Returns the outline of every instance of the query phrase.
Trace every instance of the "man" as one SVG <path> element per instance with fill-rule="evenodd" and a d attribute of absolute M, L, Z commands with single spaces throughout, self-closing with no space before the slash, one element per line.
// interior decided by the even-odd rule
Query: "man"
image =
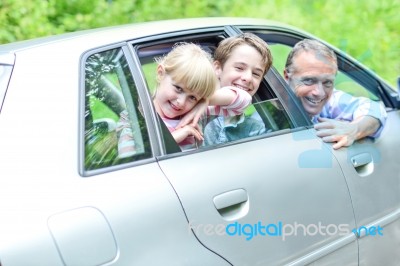
<path fill-rule="evenodd" d="M 324 142 L 335 142 L 332 148 L 337 149 L 344 146 L 350 146 L 357 140 L 367 136 L 374 137 L 378 137 L 382 130 L 386 120 L 386 113 L 383 107 L 380 103 L 361 97 L 354 97 L 341 91 L 334 89 L 334 80 L 338 69 L 336 56 L 334 52 L 326 46 L 319 42 L 314 40 L 305 39 L 296 44 L 288 56 L 283 76 L 299 98 L 305 110 L 310 116 L 317 131 L 317 136 L 321 137 Z"/>

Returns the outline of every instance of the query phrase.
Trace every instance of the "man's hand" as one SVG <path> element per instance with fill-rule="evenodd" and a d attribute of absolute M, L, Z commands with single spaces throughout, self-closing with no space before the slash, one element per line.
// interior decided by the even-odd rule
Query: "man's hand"
<path fill-rule="evenodd" d="M 203 114 L 205 114 L 206 110 L 210 101 L 204 99 L 200 101 L 199 101 L 192 110 L 185 114 L 177 126 L 176 129 L 182 128 L 187 125 L 189 125 L 193 127 L 197 127 L 198 123 L 198 122 Z"/>
<path fill-rule="evenodd" d="M 317 136 L 322 138 L 323 142 L 337 142 L 333 145 L 333 149 L 338 149 L 342 147 L 352 145 L 355 141 L 365 137 L 374 134 L 378 129 L 381 123 L 376 118 L 369 116 L 363 116 L 351 122 L 337 120 L 324 118 L 318 118 L 319 123 L 313 126 L 317 131 Z"/>
<path fill-rule="evenodd" d="M 333 145 L 333 149 L 338 149 L 344 146 L 349 146 L 353 144 L 356 139 L 358 128 L 357 130 L 357 125 L 346 121 L 341 121 L 332 119 L 322 118 L 318 118 L 319 123 L 314 125 L 314 127 L 317 131 L 317 136 L 322 138 L 323 142 L 337 142 Z"/>

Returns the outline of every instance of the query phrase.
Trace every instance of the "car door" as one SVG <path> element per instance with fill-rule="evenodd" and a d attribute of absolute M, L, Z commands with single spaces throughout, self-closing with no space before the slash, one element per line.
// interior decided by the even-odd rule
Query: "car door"
<path fill-rule="evenodd" d="M 346 182 L 339 165 L 329 149 L 314 133 L 292 95 L 274 73 L 270 71 L 254 100 L 255 105 L 268 111 L 273 121 L 269 121 L 271 129 L 266 134 L 216 146 L 202 147 L 196 150 L 182 152 L 169 147 L 175 143 L 167 142 L 170 137 L 169 132 L 164 132 L 165 154 L 157 158 L 160 167 L 177 193 L 188 221 L 188 233 L 193 234 L 206 248 L 222 257 L 234 265 L 271 265 L 291 263 L 297 265 L 319 261 L 339 262 L 347 264 L 356 264 L 358 256 L 357 251 L 356 237 L 351 231 L 355 226 L 355 222 L 351 200 Z M 152 43 L 145 43 L 135 49 L 140 57 L 144 73 L 148 68 L 149 54 L 155 53 L 158 49 L 170 47 L 174 41 L 184 40 L 204 44 L 218 42 L 212 38 L 216 38 L 222 34 L 205 36 L 203 31 L 198 35 L 175 34 L 170 41 L 165 37 Z M 151 84 L 151 75 L 145 74 L 147 84 Z M 236 34 L 232 31 L 227 30 L 224 34 Z M 162 129 L 162 120 L 159 125 Z"/>
<path fill-rule="evenodd" d="M 229 265 L 224 259 L 204 248 L 193 235 L 187 233 L 187 221 L 178 198 L 156 161 L 158 143 L 154 135 L 154 123 L 141 113 L 140 104 L 147 113 L 146 101 L 142 98 L 132 74 L 136 72 L 124 42 L 94 49 L 93 41 L 73 40 L 52 42 L 41 46 L 35 40 L 33 49 L 28 47 L 15 52 L 17 61 L 5 63 L 13 65 L 12 72 L 5 69 L 7 81 L 1 84 L 1 92 L 6 85 L 7 90 L 0 116 L 0 155 L 1 167 L 0 190 L 0 265 L 85 265 Z M 136 144 L 134 153 L 121 155 L 118 137 L 122 130 L 119 124 L 119 115 L 124 109 L 130 111 Z M 12 76 L 8 84 L 8 73 Z"/>
<path fill-rule="evenodd" d="M 189 227 L 203 245 L 222 256 L 234 265 L 264 265 L 288 264 L 301 265 L 320 259 L 329 253 L 338 252 L 337 256 L 330 258 L 329 261 L 350 264 L 357 264 L 357 249 L 354 235 L 349 231 L 355 228 L 353 211 L 347 185 L 338 163 L 327 148 L 307 129 L 295 133 L 283 132 L 273 135 L 188 154 L 159 162 L 160 166 L 176 190 L 189 221 Z"/>
<path fill-rule="evenodd" d="M 375 265 L 379 264 L 390 265 L 398 265 L 400 261 L 400 256 L 397 252 L 400 248 L 400 161 L 396 147 L 400 147 L 400 140 L 397 135 L 400 129 L 400 114 L 397 94 L 382 80 L 353 59 L 345 56 L 342 52 L 337 51 L 339 69 L 336 80 L 335 87 L 356 96 L 363 96 L 375 101 L 379 101 L 384 105 L 388 115 L 385 127 L 378 139 L 366 138 L 356 142 L 352 146 L 333 151 L 333 155 L 337 158 L 348 185 L 356 219 L 356 234 L 358 238 L 359 250 L 359 263 Z M 301 36 L 301 34 L 288 31 L 281 31 L 251 30 L 269 42 L 274 55 L 275 65 L 282 74 L 287 55 L 294 43 L 307 36 Z"/>
<path fill-rule="evenodd" d="M 383 101 L 387 111 L 387 118 L 385 126 L 379 138 L 375 139 L 367 138 L 356 142 L 350 147 L 334 151 L 335 155 L 339 161 L 347 180 L 353 203 L 358 230 L 357 235 L 359 239 L 360 265 L 369 264 L 400 265 L 400 259 L 400 223 L 400 160 L 397 147 L 400 147 L 400 140 L 397 135 L 400 130 L 400 110 L 394 105 L 387 101 Z M 385 85 L 379 80 L 370 75 L 362 69 L 352 69 L 350 74 L 343 71 L 342 75 L 346 75 L 347 79 L 346 86 L 354 86 L 361 95 L 366 91 L 370 94 L 372 99 L 384 99 Z M 342 65 L 351 68 L 345 61 Z M 376 90 L 369 90 L 370 86 Z"/>

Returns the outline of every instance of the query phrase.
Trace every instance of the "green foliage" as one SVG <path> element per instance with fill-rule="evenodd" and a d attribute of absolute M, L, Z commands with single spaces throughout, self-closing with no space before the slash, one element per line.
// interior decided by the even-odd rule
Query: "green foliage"
<path fill-rule="evenodd" d="M 400 22 L 400 1 L 396 0 L 390 0 L 376 1 L 368 0 L 364 1 L 350 0 L 339 3 L 335 0 L 318 1 L 304 0 L 283 0 L 279 1 L 268 0 L 264 0 L 262 5 L 243 5 L 239 8 L 234 7 L 230 9 L 229 15 L 235 16 L 240 14 L 240 9 L 242 13 L 249 14 L 254 14 L 254 17 L 266 18 L 283 22 L 297 27 L 309 32 L 341 49 L 361 62 L 384 78 L 394 86 L 397 77 L 400 76 L 400 32 L 399 28 Z M 259 1 L 250 1 L 251 4 Z"/>
<path fill-rule="evenodd" d="M 236 0 L 111 0 L 0 0 L 0 43 L 5 43 L 42 36 L 91 28 L 137 22 L 192 17 L 234 16 L 247 17 L 256 17 L 280 21 L 300 28 L 340 48 L 357 59 L 387 80 L 393 85 L 400 72 L 400 0 L 385 0 L 381 1 L 369 0 L 362 1 L 356 0 L 347 0 L 340 3 L 336 0 L 250 0 L 246 1 Z"/>
<path fill-rule="evenodd" d="M 54 34 L 58 33 L 48 21 L 47 13 L 48 3 L 45 1 L 40 0 L 24 1 L 2 0 L 0 4 L 0 43 L 5 43 L 19 40 L 28 39 L 40 36 Z"/>

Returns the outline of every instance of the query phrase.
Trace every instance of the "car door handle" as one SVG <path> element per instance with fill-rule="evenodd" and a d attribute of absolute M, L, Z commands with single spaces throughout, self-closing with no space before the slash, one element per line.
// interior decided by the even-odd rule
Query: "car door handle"
<path fill-rule="evenodd" d="M 219 213 L 224 219 L 228 220 L 232 220 L 240 218 L 247 214 L 249 209 L 248 198 L 248 194 L 246 190 L 242 189 L 238 189 L 230 191 L 218 195 L 213 198 L 214 205 Z"/>
<path fill-rule="evenodd" d="M 365 176 L 370 174 L 373 170 L 373 158 L 371 154 L 369 153 L 362 153 L 351 157 L 351 162 L 353 166 L 357 172 L 360 176 Z"/>
<path fill-rule="evenodd" d="M 367 164 L 372 162 L 372 158 L 371 154 L 367 153 L 363 153 L 352 157 L 351 160 L 352 163 L 354 167 L 359 167 Z"/>

